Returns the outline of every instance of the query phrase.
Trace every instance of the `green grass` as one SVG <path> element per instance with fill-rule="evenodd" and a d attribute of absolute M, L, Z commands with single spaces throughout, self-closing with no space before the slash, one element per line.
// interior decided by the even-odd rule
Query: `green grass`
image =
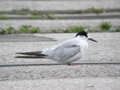
<path fill-rule="evenodd" d="M 32 27 L 30 33 L 39 33 L 40 32 L 40 28 L 38 27 Z"/>
<path fill-rule="evenodd" d="M 54 33 L 58 33 L 58 30 L 55 29 L 51 31 Z"/>
<path fill-rule="evenodd" d="M 0 11 L 0 14 L 4 14 L 4 11 Z"/>
<path fill-rule="evenodd" d="M 88 29 L 88 32 L 100 32 L 96 29 Z"/>
<path fill-rule="evenodd" d="M 98 9 L 93 7 L 85 10 L 81 10 L 73 11 L 73 13 L 103 13 L 104 11 L 104 9 Z M 28 8 L 22 8 L 18 10 L 15 10 L 15 9 L 11 11 L 16 12 L 27 12 L 32 15 L 37 15 L 44 14 L 37 10 L 31 10 Z M 51 14 L 50 11 L 49 13 Z"/>
<path fill-rule="evenodd" d="M 14 9 L 10 12 L 27 12 L 32 11 L 28 8 L 23 8 L 19 9 Z"/>
<path fill-rule="evenodd" d="M 34 11 L 30 11 L 30 14 L 33 15 L 39 15 L 43 14 L 39 11 L 35 10 Z"/>
<path fill-rule="evenodd" d="M 6 34 L 6 30 L 2 28 L 0 28 L 0 34 Z"/>
<path fill-rule="evenodd" d="M 8 20 L 8 17 L 2 16 L 1 18 L 0 16 L 0 20 Z"/>
<path fill-rule="evenodd" d="M 52 12 L 44 12 L 37 10 L 32 10 L 28 8 L 23 8 L 19 9 L 14 9 L 8 12 L 14 13 L 12 14 L 25 15 L 30 14 L 31 15 L 35 15 L 48 14 L 55 14 L 55 11 L 54 13 Z M 76 14 L 89 13 L 97 13 L 97 14 L 106 12 L 108 12 L 103 9 L 98 9 L 93 7 L 85 10 L 75 10 L 71 11 L 71 14 Z M 4 14 L 7 12 L 3 11 L 0 11 L 0 14 Z M 110 11 L 109 10 L 109 12 L 110 12 Z M 112 11 L 111 10 L 111 12 L 112 12 Z"/>
<path fill-rule="evenodd" d="M 17 10 L 15 9 L 14 9 L 10 11 L 8 12 L 10 12 L 17 15 L 30 15 L 30 18 L 28 19 L 55 19 L 57 18 L 53 15 L 55 14 L 47 13 L 41 13 L 40 11 L 36 10 L 31 10 L 28 8 L 22 8 Z M 3 16 L 2 17 L 1 15 L 0 20 L 7 20 L 10 18 Z M 6 14 L 5 11 L 0 11 L 0 14 Z"/>
<path fill-rule="evenodd" d="M 24 12 L 30 11 L 32 11 L 28 8 L 23 8 L 19 10 L 22 11 L 26 11 Z"/>
<path fill-rule="evenodd" d="M 32 20 L 37 19 L 56 19 L 58 18 L 54 17 L 54 15 L 42 14 L 40 15 L 34 15 L 30 16 L 30 19 L 34 19 Z"/>
<path fill-rule="evenodd" d="M 9 34 L 15 33 L 15 29 L 14 28 L 10 26 L 11 27 L 9 27 L 6 29 L 6 33 Z"/>
<path fill-rule="evenodd" d="M 103 13 L 105 11 L 102 9 L 90 8 L 82 12 L 87 13 L 97 13 L 95 14 Z"/>
<path fill-rule="evenodd" d="M 11 26 L 6 28 L 0 28 L 0 34 L 10 34 L 23 33 L 40 33 L 40 28 L 39 27 L 35 27 L 28 25 L 24 25 L 22 26 L 18 29 L 15 29 L 15 28 Z"/>
<path fill-rule="evenodd" d="M 117 28 L 116 26 L 115 32 L 120 32 L 120 26 L 118 26 Z"/>
<path fill-rule="evenodd" d="M 73 26 L 68 28 L 62 31 L 65 33 L 70 33 L 75 32 L 79 32 L 85 29 L 85 27 L 81 26 Z"/>
<path fill-rule="evenodd" d="M 107 22 L 102 22 L 99 26 L 101 31 L 104 32 L 109 31 L 111 29 L 112 25 L 111 23 Z"/>
<path fill-rule="evenodd" d="M 31 26 L 32 25 L 25 25 L 21 26 L 17 31 L 16 29 L 17 33 L 39 33 L 40 32 L 40 28 Z"/>
<path fill-rule="evenodd" d="M 57 19 L 57 17 L 55 17 L 52 15 L 47 15 L 41 14 L 43 15 L 32 15 L 29 17 L 27 18 L 33 20 L 46 19 L 51 19 L 49 20 Z M 1 16 L 0 19 L 1 20 L 9 20 L 10 18 L 5 16 Z M 22 15 L 22 14 L 21 13 L 21 15 Z"/>
<path fill-rule="evenodd" d="M 4 28 L 0 28 L 0 34 L 11 34 L 15 33 L 15 29 L 11 26 L 10 27 Z"/>
<path fill-rule="evenodd" d="M 21 8 L 23 9 L 16 10 L 12 10 L 12 12 L 19 12 L 20 15 L 24 15 L 28 14 L 31 15 L 30 19 L 55 19 L 54 14 L 48 13 L 41 13 L 40 11 L 36 10 L 31 10 L 28 8 Z M 24 12 L 25 12 L 25 13 L 24 14 Z"/>
<path fill-rule="evenodd" d="M 19 29 L 15 29 L 14 27 L 10 26 L 6 28 L 1 28 L 0 26 L 0 34 L 13 34 L 28 33 L 41 33 L 40 28 L 39 27 L 35 27 L 30 25 L 22 25 L 24 26 L 20 26 Z M 120 26 L 115 27 L 112 31 L 110 30 L 112 26 L 113 25 L 107 22 L 103 22 L 99 25 L 100 27 L 101 28 L 93 29 L 88 29 L 88 32 L 120 32 Z M 71 26 L 73 27 L 69 27 L 64 30 L 56 29 L 54 29 L 48 32 L 55 33 L 61 33 L 59 32 L 68 33 L 72 33 L 79 32 L 86 29 L 84 28 L 86 27 L 80 26 Z M 47 31 L 46 33 L 48 33 Z"/>
<path fill-rule="evenodd" d="M 44 19 L 42 17 L 38 16 L 30 16 L 29 20 L 30 19 L 35 20 L 40 19 Z"/>
<path fill-rule="evenodd" d="M 89 9 L 81 10 L 75 10 L 70 12 L 70 14 L 78 14 L 91 13 L 96 13 L 97 14 L 106 12 L 108 12 L 103 9 L 91 8 L 87 8 Z M 111 10 L 111 12 L 112 12 L 112 11 Z"/>

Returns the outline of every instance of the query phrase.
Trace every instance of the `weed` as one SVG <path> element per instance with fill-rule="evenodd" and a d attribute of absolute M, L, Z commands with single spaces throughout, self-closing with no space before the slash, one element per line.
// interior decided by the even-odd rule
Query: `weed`
<path fill-rule="evenodd" d="M 120 32 L 120 26 L 118 26 L 115 30 L 115 32 Z"/>
<path fill-rule="evenodd" d="M 62 31 L 65 33 L 70 33 L 75 32 L 79 32 L 85 29 L 85 27 L 81 26 L 73 26 L 69 28 L 68 28 L 65 30 Z"/>
<path fill-rule="evenodd" d="M 49 14 L 45 15 L 47 16 L 47 19 L 56 19 L 58 18 L 53 15 Z"/>
<path fill-rule="evenodd" d="M 17 33 L 36 33 L 40 32 L 40 29 L 37 27 L 33 27 L 30 25 L 23 25 L 23 27 L 22 25 L 18 31 L 17 29 Z"/>
<path fill-rule="evenodd" d="M 40 32 L 40 28 L 38 27 L 32 27 L 30 31 L 30 33 L 39 33 Z"/>
<path fill-rule="evenodd" d="M 41 12 L 39 11 L 30 11 L 30 14 L 33 15 L 41 15 Z"/>
<path fill-rule="evenodd" d="M 13 9 L 12 12 L 29 12 L 31 10 L 28 8 L 23 8 L 16 10 L 17 9 Z"/>
<path fill-rule="evenodd" d="M 0 14 L 4 14 L 4 11 L 0 11 Z"/>
<path fill-rule="evenodd" d="M 15 29 L 11 26 L 9 27 L 5 30 L 7 34 L 10 34 L 15 33 Z"/>
<path fill-rule="evenodd" d="M 26 33 L 29 33 L 30 32 L 29 28 L 30 30 L 31 26 L 24 25 L 22 26 L 21 26 L 19 30 L 16 30 L 20 33 L 24 33 L 22 32 Z"/>
<path fill-rule="evenodd" d="M 0 16 L 0 20 L 8 20 L 8 17 L 2 16 L 1 18 Z"/>
<path fill-rule="evenodd" d="M 59 31 L 55 29 L 51 31 L 54 33 L 57 33 Z"/>
<path fill-rule="evenodd" d="M 43 14 L 39 14 L 41 15 L 33 15 L 29 18 L 32 19 L 34 20 L 35 19 L 57 19 L 53 16 L 55 15 Z"/>
<path fill-rule="evenodd" d="M 1 28 L 0 29 L 0 34 L 6 34 L 6 33 L 5 29 Z"/>
<path fill-rule="evenodd" d="M 29 12 L 31 10 L 28 8 L 24 8 L 20 9 L 20 11 Z"/>
<path fill-rule="evenodd" d="M 22 33 L 40 33 L 41 32 L 39 27 L 34 27 L 30 25 L 23 25 L 22 27 L 21 25 L 19 29 L 15 29 L 15 28 L 11 26 L 6 28 L 0 28 L 0 34 L 14 34 L 19 33 L 17 34 Z M 120 32 L 120 26 L 116 27 L 112 29 L 111 26 L 112 28 L 112 24 L 111 24 L 107 22 L 103 22 L 99 25 L 101 30 L 101 31 L 98 29 L 90 29 L 92 28 L 88 29 L 88 32 Z M 62 30 L 58 29 L 55 29 L 49 32 L 56 33 L 62 32 L 65 33 L 70 33 L 79 32 L 86 29 L 84 28 L 86 27 L 80 26 L 71 26 L 73 27 L 69 27 L 67 28 Z M 47 31 L 46 33 L 48 33 Z"/>
<path fill-rule="evenodd" d="M 88 29 L 88 32 L 100 32 L 98 30 L 94 29 Z"/>
<path fill-rule="evenodd" d="M 99 27 L 100 27 L 101 31 L 104 32 L 109 31 L 112 26 L 112 24 L 108 22 L 102 22 Z"/>
<path fill-rule="evenodd" d="M 32 16 L 29 18 L 35 20 L 40 19 L 44 19 L 39 16 Z"/>
<path fill-rule="evenodd" d="M 11 26 L 7 28 L 2 29 L 4 28 L 0 28 L 0 34 L 9 34 L 22 33 L 39 33 L 40 32 L 40 28 L 38 27 L 33 27 L 29 25 L 25 25 L 21 26 L 17 31 L 15 28 Z"/>
<path fill-rule="evenodd" d="M 89 13 L 97 13 L 95 14 L 103 13 L 105 11 L 102 9 L 97 9 L 93 7 L 94 8 L 90 8 L 82 12 Z"/>

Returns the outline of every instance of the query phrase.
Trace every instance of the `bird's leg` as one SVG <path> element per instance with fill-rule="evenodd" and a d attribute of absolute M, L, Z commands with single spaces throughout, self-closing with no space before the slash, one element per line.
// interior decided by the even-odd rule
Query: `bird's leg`
<path fill-rule="evenodd" d="M 72 66 L 72 63 L 68 63 L 67 65 Z"/>

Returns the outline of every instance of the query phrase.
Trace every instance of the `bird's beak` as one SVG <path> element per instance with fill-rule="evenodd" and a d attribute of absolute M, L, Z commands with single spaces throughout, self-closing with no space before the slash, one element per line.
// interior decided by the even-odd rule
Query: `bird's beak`
<path fill-rule="evenodd" d="M 99 41 L 96 41 L 96 40 L 92 38 L 88 38 L 88 40 L 92 41 L 97 43 Z"/>

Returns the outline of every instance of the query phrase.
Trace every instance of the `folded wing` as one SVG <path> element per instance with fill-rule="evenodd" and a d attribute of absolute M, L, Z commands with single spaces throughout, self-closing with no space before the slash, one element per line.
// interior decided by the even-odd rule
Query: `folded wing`
<path fill-rule="evenodd" d="M 80 46 L 78 45 L 73 45 L 75 44 L 71 45 L 60 46 L 55 49 L 54 49 L 53 53 L 53 57 L 59 61 L 65 62 L 71 58 L 76 55 L 80 52 Z"/>

